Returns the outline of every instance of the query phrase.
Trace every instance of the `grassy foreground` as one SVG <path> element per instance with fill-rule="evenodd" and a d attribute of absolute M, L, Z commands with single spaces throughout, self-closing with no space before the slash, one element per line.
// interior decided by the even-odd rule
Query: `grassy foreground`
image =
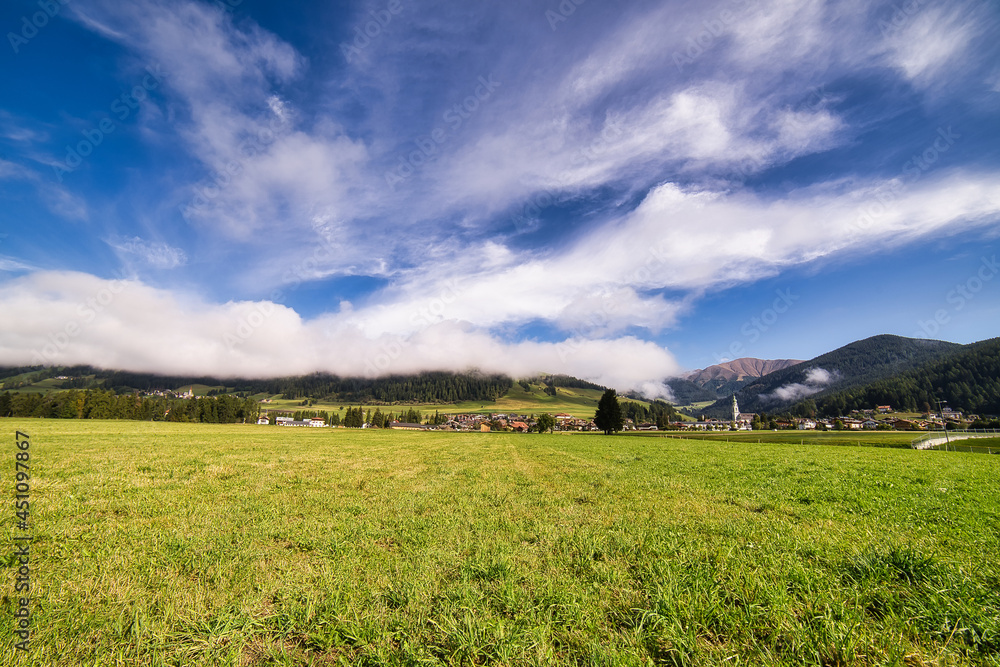
<path fill-rule="evenodd" d="M 1000 457 L 903 449 L 567 435 L 450 434 L 146 423 L 0 419 L 4 494 L 13 498 L 14 430 L 32 435 L 33 633 L 31 654 L 18 658 L 13 648 L 15 562 L 9 536 L 4 549 L 0 649 L 3 664 L 88 665 L 651 665 L 1000 665 Z M 15 535 L 12 503 L 7 502 L 8 536 Z"/>
<path fill-rule="evenodd" d="M 759 431 L 681 432 L 675 431 L 637 432 L 629 434 L 642 437 L 682 438 L 720 442 L 753 444 L 764 443 L 796 445 L 822 445 L 885 447 L 910 447 L 913 440 L 924 433 L 916 432 L 890 431 L 838 431 L 758 430 Z"/>

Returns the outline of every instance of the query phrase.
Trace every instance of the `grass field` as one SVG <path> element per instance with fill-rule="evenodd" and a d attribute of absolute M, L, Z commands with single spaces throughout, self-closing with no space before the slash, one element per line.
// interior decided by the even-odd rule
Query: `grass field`
<path fill-rule="evenodd" d="M 935 449 L 959 452 L 969 452 L 993 454 L 1000 454 L 1000 437 L 993 438 L 957 439 L 943 445 L 939 445 Z"/>
<path fill-rule="evenodd" d="M 455 434 L 154 423 L 0 419 L 5 489 L 13 497 L 14 430 L 31 434 L 33 634 L 30 654 L 16 661 L 13 647 L 15 558 L 4 558 L 0 653 L 4 664 L 71 665 L 901 665 L 1000 665 L 1000 457 L 903 449 L 578 435 Z"/>
<path fill-rule="evenodd" d="M 878 431 L 828 431 L 824 432 L 792 430 L 756 430 L 758 431 L 716 432 L 645 432 L 634 434 L 649 437 L 660 437 L 690 439 L 705 441 L 756 444 L 761 443 L 788 444 L 792 445 L 807 444 L 817 444 L 846 446 L 910 447 L 912 441 L 922 434 L 915 432 Z"/>

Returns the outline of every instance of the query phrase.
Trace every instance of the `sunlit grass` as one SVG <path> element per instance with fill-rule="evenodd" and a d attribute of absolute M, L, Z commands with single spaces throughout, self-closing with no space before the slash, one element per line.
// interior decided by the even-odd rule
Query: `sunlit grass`
<path fill-rule="evenodd" d="M 626 665 L 667 664 L 963 665 L 1000 664 L 999 457 L 892 449 L 568 435 L 450 434 L 267 427 L 6 419 L 0 425 L 10 435 L 4 485 L 13 496 L 13 433 L 18 428 L 32 435 L 34 630 L 31 652 L 21 664 L 82 665 L 267 665 L 387 664 Z M 4 570 L 0 647 L 5 663 L 13 664 L 14 562 L 7 558 Z"/>

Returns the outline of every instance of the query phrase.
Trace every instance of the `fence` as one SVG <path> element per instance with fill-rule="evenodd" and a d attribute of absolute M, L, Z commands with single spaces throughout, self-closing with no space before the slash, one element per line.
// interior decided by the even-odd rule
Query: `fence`
<path fill-rule="evenodd" d="M 943 449 L 947 451 L 981 451 L 992 454 L 993 447 L 973 445 L 955 445 L 953 441 L 984 438 L 1000 439 L 1000 430 L 994 429 L 975 429 L 973 430 L 962 430 L 934 431 L 926 433 L 911 441 L 911 447 L 915 449 Z"/>

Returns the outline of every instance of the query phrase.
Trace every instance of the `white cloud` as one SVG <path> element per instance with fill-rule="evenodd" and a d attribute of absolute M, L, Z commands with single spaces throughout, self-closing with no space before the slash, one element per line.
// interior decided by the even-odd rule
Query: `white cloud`
<path fill-rule="evenodd" d="M 778 0 L 658 5 L 655 10 L 627 9 L 589 39 L 561 41 L 570 29 L 587 27 L 585 11 L 537 48 L 546 66 L 501 86 L 397 192 L 386 187 L 383 169 L 441 122 L 441 111 L 468 94 L 469 81 L 449 69 L 449 87 L 407 86 L 414 46 L 432 44 L 435 57 L 480 62 L 450 8 L 407 6 L 405 19 L 393 20 L 393 35 L 373 43 L 345 80 L 326 81 L 308 116 L 294 105 L 290 85 L 312 86 L 320 73 L 279 37 L 203 2 L 142 0 L 124 6 L 105 0 L 76 11 L 80 21 L 166 72 L 162 89 L 183 147 L 214 175 L 176 198 L 195 203 L 190 218 L 206 256 L 214 242 L 249 267 L 233 277 L 246 295 L 343 274 L 391 278 L 388 287 L 334 314 L 304 323 L 291 309 L 258 303 L 210 304 L 135 287 L 178 317 L 190 317 L 193 329 L 174 338 L 198 365 L 229 373 L 295 372 L 336 366 L 344 372 L 400 338 L 409 344 L 392 369 L 505 365 L 604 378 L 626 383 L 659 382 L 669 361 L 655 345 L 623 336 L 638 329 L 656 333 L 673 326 L 699 294 L 830 256 L 869 252 L 921 238 L 995 225 L 1000 207 L 996 174 L 935 171 L 903 183 L 904 177 L 861 183 L 845 178 L 776 194 L 754 194 L 739 185 L 747 175 L 846 143 L 855 131 L 828 93 L 812 88 L 861 66 L 892 67 L 920 83 L 942 77 L 964 50 L 957 36 L 970 35 L 965 15 L 927 8 L 893 34 L 880 38 L 867 3 Z M 560 240 L 531 255 L 491 231 L 497 214 L 544 195 L 563 203 L 606 188 L 643 201 L 567 222 Z M 170 269 L 185 264 L 184 252 L 165 244 L 128 236 L 111 242 L 125 261 Z M 561 358 L 553 343 L 502 343 L 503 332 L 540 320 L 591 352 Z M 735 12 L 691 65 L 680 72 L 671 56 L 731 9 Z M 101 350 L 82 333 L 74 350 L 96 353 L 107 362 L 156 366 L 156 356 L 141 349 Z M 224 330 L 262 306 L 273 312 L 248 342 L 219 348 Z M 172 344 L 138 318 L 121 313 L 96 326 L 139 332 L 166 349 Z M 63 189 L 47 200 L 64 216 L 84 219 L 88 209 Z M 369 119 L 347 129 L 339 122 L 336 109 L 372 101 Z M 294 340 L 296 355 L 269 351 L 260 341 L 283 348 Z M 532 30 L 508 21 L 519 45 Z M 593 369 L 583 358 L 608 356 Z M 644 354 L 654 361 L 642 372 Z"/>
<path fill-rule="evenodd" d="M 839 373 L 831 372 L 821 368 L 811 368 L 806 371 L 806 376 L 803 383 L 791 383 L 780 387 L 770 394 L 763 394 L 759 397 L 765 401 L 775 401 L 790 402 L 802 399 L 820 392 L 839 377 Z"/>
<path fill-rule="evenodd" d="M 23 168 L 21 166 L 6 160 L 0 159 L 0 179 L 8 179 L 23 178 Z"/>
<path fill-rule="evenodd" d="M 499 223 L 492 216 L 544 196 L 562 202 L 607 185 L 642 192 L 667 172 L 718 191 L 718 178 L 739 182 L 746 175 L 845 143 L 853 132 L 821 92 L 806 108 L 800 103 L 815 84 L 859 63 L 903 57 L 890 38 L 875 38 L 876 28 L 863 3 L 771 0 L 674 5 L 626 12 L 578 53 L 560 40 L 539 49 L 553 56 L 534 78 L 505 82 L 418 172 L 393 192 L 384 183 L 385 166 L 433 128 L 399 121 L 415 107 L 428 107 L 430 122 L 442 126 L 441 111 L 470 92 L 468 82 L 438 90 L 418 104 L 400 93 L 410 60 L 401 55 L 430 42 L 437 53 L 458 53 L 463 47 L 458 27 L 465 20 L 441 5 L 421 11 L 414 7 L 392 24 L 392 37 L 374 41 L 356 67 L 378 60 L 384 71 L 366 71 L 364 86 L 379 103 L 368 111 L 383 122 L 370 133 L 347 133 L 331 112 L 304 118 L 280 92 L 284 83 L 305 81 L 310 64 L 287 43 L 247 20 L 237 24 L 223 11 L 197 2 L 164 3 L 147 0 L 128 10 L 103 2 L 86 15 L 108 37 L 126 43 L 148 62 L 160 63 L 166 73 L 163 91 L 190 111 L 177 121 L 188 149 L 211 174 L 182 196 L 196 206 L 183 207 L 210 243 L 238 244 L 252 258 L 254 283 L 278 284 L 301 259 L 303 245 L 270 243 L 275 230 L 304 244 L 318 241 L 311 223 L 318 215 L 337 220 L 339 252 L 329 252 L 308 271 L 311 280 L 337 275 L 415 276 L 470 252 L 477 239 L 455 242 L 445 251 L 446 219 L 475 237 Z M 583 306 L 609 290 L 605 280 L 585 281 L 598 284 L 580 291 L 564 285 L 565 296 L 524 310 L 518 317 L 550 317 L 558 311 L 569 325 Z M 763 251 L 775 244 L 769 225 L 727 232 L 720 246 L 736 260 L 746 247 Z M 679 72 L 672 55 L 719 20 L 724 22 L 694 66 Z M 644 326 L 669 326 L 671 305 L 622 294 Z M 718 280 L 744 280 L 762 273 L 753 260 Z M 689 280 L 671 280 L 668 284 L 704 284 L 709 267 L 695 266 Z M 670 242 L 685 250 L 697 244 L 666 225 Z M 240 147 L 263 132 L 267 138 L 249 158 Z M 505 265 L 517 281 L 532 281 L 532 270 Z M 520 40 L 532 32 L 519 23 L 510 25 Z M 739 197 L 727 196 L 730 212 L 740 213 Z M 655 189 L 643 205 L 647 214 L 658 198 Z M 750 213 L 757 214 L 763 203 L 748 202 Z M 626 217 L 634 227 L 645 211 Z M 768 272 L 788 258 L 766 263 Z M 919 13 L 910 29 L 923 24 Z"/>
<path fill-rule="evenodd" d="M 125 44 L 164 74 L 161 92 L 187 110 L 173 121 L 189 151 L 202 163 L 208 175 L 182 194 L 181 209 L 190 222 L 199 222 L 207 232 L 228 236 L 227 241 L 248 240 L 247 232 L 257 232 L 281 220 L 283 227 L 305 229 L 312 212 L 321 207 L 346 208 L 353 217 L 367 205 L 348 190 L 354 185 L 357 163 L 366 159 L 364 145 L 348 138 L 338 124 L 324 120 L 306 132 L 296 127 L 297 111 L 275 91 L 301 77 L 308 63 L 292 46 L 250 21 L 235 23 L 231 15 L 214 6 L 189 0 L 169 3 L 147 0 L 123 8 L 119 3 L 97 2 L 76 13 L 87 26 L 103 26 L 101 33 Z"/>
<path fill-rule="evenodd" d="M 373 297 L 369 305 L 354 308 L 349 321 L 371 336 L 389 333 L 408 336 L 432 323 L 451 321 L 467 323 L 478 328 L 516 326 L 542 320 L 573 334 L 602 338 L 634 327 L 656 332 L 672 327 L 696 297 L 706 290 L 757 280 L 793 266 L 848 253 L 870 253 L 917 239 L 993 226 L 1000 217 L 1000 180 L 993 175 L 950 172 L 906 186 L 890 181 L 872 186 L 841 182 L 819 184 L 774 200 L 744 191 L 687 191 L 671 183 L 655 188 L 634 211 L 567 242 L 563 248 L 536 256 L 519 254 L 497 243 L 461 248 L 460 258 L 450 261 L 433 261 L 397 274 L 392 284 Z M 669 299 L 656 292 L 665 288 L 686 295 Z"/>
<path fill-rule="evenodd" d="M 961 55 L 972 41 L 977 31 L 970 16 L 958 7 L 922 7 L 920 3 L 910 3 L 906 6 L 914 8 L 911 13 L 897 11 L 895 17 L 886 30 L 886 45 L 889 61 L 904 73 L 906 77 L 917 82 L 926 83 L 947 69 L 950 62 Z"/>
<path fill-rule="evenodd" d="M 671 354 L 656 344 L 631 337 L 603 340 L 572 338 L 559 342 L 504 342 L 475 327 L 455 322 L 434 323 L 408 335 L 367 335 L 346 316 L 330 315 L 306 322 L 291 309 L 271 302 L 233 302 L 215 305 L 192 297 L 154 288 L 137 281 L 104 280 L 85 274 L 62 272 L 38 272 L 0 286 L 0 310 L 17 315 L 0 321 L 0 364 L 91 364 L 101 367 L 163 373 L 253 377 L 328 372 L 349 376 L 368 376 L 437 370 L 497 372 L 519 377 L 542 372 L 564 373 L 628 391 L 637 389 L 665 396 L 661 380 L 679 371 Z"/>
<path fill-rule="evenodd" d="M 34 271 L 38 268 L 29 264 L 28 264 L 17 258 L 8 256 L 0 255 L 0 271 L 12 272 L 29 271 Z M 0 241 L 7 235 L 0 234 Z"/>
<path fill-rule="evenodd" d="M 187 260 L 185 253 L 180 249 L 171 246 L 163 242 L 154 242 L 148 241 L 137 237 L 120 237 L 109 239 L 106 242 L 119 253 L 125 262 L 130 264 L 133 260 L 137 260 L 150 267 L 158 269 L 172 269 L 184 265 Z"/>

